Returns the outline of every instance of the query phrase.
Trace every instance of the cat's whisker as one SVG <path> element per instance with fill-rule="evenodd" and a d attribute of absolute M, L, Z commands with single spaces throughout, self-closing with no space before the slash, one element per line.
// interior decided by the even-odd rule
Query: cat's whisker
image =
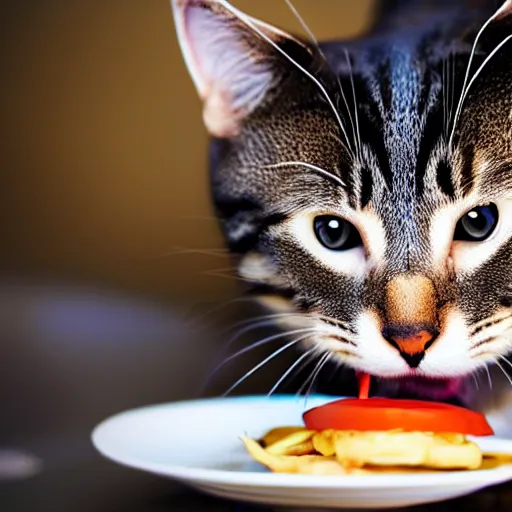
<path fill-rule="evenodd" d="M 498 359 L 494 361 L 495 363 L 502 372 L 506 378 L 509 382 L 512 388 L 512 379 L 500 363 Z M 504 356 L 499 356 L 499 358 L 502 358 Z"/>
<path fill-rule="evenodd" d="M 201 272 L 200 275 L 211 277 L 216 277 L 231 280 L 245 282 L 245 280 L 241 277 L 235 274 L 232 274 L 228 273 L 228 269 L 216 269 L 212 270 L 209 270 Z"/>
<path fill-rule="evenodd" d="M 360 139 L 358 135 L 359 129 L 355 127 L 349 105 L 347 100 L 338 74 L 333 72 L 329 63 L 323 52 L 322 52 L 317 40 L 313 33 L 303 18 L 290 0 L 284 0 L 287 5 L 306 33 L 308 37 L 315 47 L 324 62 L 334 75 L 336 74 L 337 83 L 343 100 L 346 106 L 353 134 L 357 154 L 360 158 L 360 149 L 358 146 L 358 142 Z M 356 111 L 356 125 L 357 123 L 357 109 Z M 356 105 L 355 98 L 354 99 L 354 105 Z"/>
<path fill-rule="evenodd" d="M 354 153 L 352 148 L 343 123 L 341 117 L 324 85 L 315 77 L 302 66 L 277 44 L 253 23 L 248 16 L 224 0 L 218 0 L 222 5 L 225 8 L 240 19 L 240 21 L 250 28 L 277 51 L 280 53 L 306 76 L 315 83 L 328 103 L 337 120 L 337 123 L 347 142 L 346 150 L 353 160 L 354 158 Z"/>
<path fill-rule="evenodd" d="M 337 323 L 336 327 L 341 331 L 344 330 L 353 334 L 354 332 L 346 328 L 341 321 L 338 321 L 329 317 L 322 317 L 314 314 L 289 312 L 291 313 L 274 313 L 265 315 L 261 315 L 257 317 L 237 322 L 220 332 L 228 332 L 237 327 L 241 327 L 224 345 L 221 355 L 223 357 L 232 344 L 244 334 L 261 327 L 271 327 L 276 325 L 276 321 L 296 318 L 300 320 L 306 320 L 314 322 L 315 320 L 324 318 L 333 323 Z M 347 340 L 348 343 L 354 343 L 353 341 Z M 333 333 L 329 333 L 325 335 L 333 335 Z M 318 332 L 323 333 L 320 329 Z"/>
<path fill-rule="evenodd" d="M 273 169 L 283 167 L 298 166 L 302 166 L 314 171 L 328 178 L 337 182 L 340 186 L 345 187 L 345 183 L 339 177 L 332 173 L 313 164 L 305 162 L 297 161 L 289 161 L 285 162 L 282 162 L 260 166 L 260 168 L 267 169 Z"/>
<path fill-rule="evenodd" d="M 317 356 L 319 358 L 314 367 L 313 370 L 308 376 L 299 388 L 296 393 L 296 396 L 297 400 L 299 399 L 305 390 L 311 379 L 313 374 L 322 360 L 327 354 L 327 352 L 324 352 L 318 349 L 313 353 L 313 357 L 310 362 L 314 361 Z"/>
<path fill-rule="evenodd" d="M 489 388 L 491 391 L 493 388 L 493 386 L 491 374 L 489 369 L 487 365 L 484 366 L 484 367 L 486 371 L 488 380 Z"/>
<path fill-rule="evenodd" d="M 175 248 L 175 249 L 153 256 L 149 256 L 148 259 L 156 259 L 165 258 L 173 256 L 190 255 L 203 255 L 215 257 L 220 258 L 225 258 L 229 254 L 226 250 L 222 249 L 214 249 L 202 248 L 198 249 L 188 248 Z"/>
<path fill-rule="evenodd" d="M 486 58 L 477 70 L 473 76 L 465 89 L 462 94 L 460 106 L 462 105 L 472 85 L 478 77 L 484 68 L 488 63 L 502 48 L 507 43 L 512 40 L 512 35 L 507 36 Z M 452 136 L 453 138 L 453 131 Z"/>
<path fill-rule="evenodd" d="M 303 18 L 290 0 L 283 0 L 286 4 L 300 24 L 306 33 L 308 37 L 324 60 L 326 61 L 325 57 L 321 51 L 317 40 L 313 33 Z"/>
<path fill-rule="evenodd" d="M 296 360 L 282 375 L 270 390 L 267 396 L 271 396 L 279 387 L 292 372 L 305 360 L 317 349 L 314 347 L 305 352 L 299 357 Z"/>
<path fill-rule="evenodd" d="M 299 343 L 310 336 L 310 333 L 295 339 L 276 350 L 262 361 L 256 365 L 235 382 L 222 396 L 226 396 L 230 393 L 241 384 L 248 378 L 261 368 L 267 364 L 276 357 L 288 349 Z"/>
<path fill-rule="evenodd" d="M 228 332 L 236 327 L 240 327 L 251 324 L 256 321 L 265 320 L 275 320 L 296 318 L 301 320 L 305 319 L 313 321 L 317 320 L 321 320 L 328 324 L 337 328 L 341 331 L 345 331 L 352 334 L 356 334 L 357 333 L 346 324 L 330 317 L 326 317 L 311 313 L 288 312 L 284 313 L 273 313 L 262 315 L 239 321 L 222 330 L 223 333 Z M 333 334 L 331 331 L 329 334 Z"/>
<path fill-rule="evenodd" d="M 232 335 L 224 344 L 217 360 L 223 360 L 227 352 L 236 341 L 242 336 L 247 333 L 255 330 L 259 328 L 272 327 L 276 325 L 276 321 L 284 319 L 294 319 L 311 321 L 313 322 L 319 318 L 318 315 L 291 312 L 289 313 L 276 313 L 264 315 L 249 319 L 240 321 L 221 331 L 223 333 L 228 332 L 238 327 L 241 328 Z M 215 368 L 213 372 L 204 384 L 203 389 L 207 386 L 217 370 Z M 342 322 L 335 319 L 329 321 L 338 323 L 337 328 L 343 330 Z M 318 329 L 312 326 L 311 329 Z M 321 329 L 317 332 L 322 333 Z"/>
<path fill-rule="evenodd" d="M 500 354 L 498 357 L 503 361 L 512 369 L 512 362 L 509 361 L 504 355 Z"/>
<path fill-rule="evenodd" d="M 228 266 L 230 267 L 224 267 L 213 269 L 210 271 L 217 272 L 226 272 L 224 273 L 232 272 L 236 272 L 236 269 L 232 266 Z M 208 270 L 207 272 L 209 272 Z"/>
<path fill-rule="evenodd" d="M 447 59 L 443 57 L 442 66 L 442 78 L 441 82 L 442 92 L 443 119 L 443 121 L 445 134 L 448 135 L 448 122 L 447 120 L 448 116 L 447 111 L 448 85 L 447 78 L 448 70 L 447 72 L 448 64 Z"/>
<path fill-rule="evenodd" d="M 225 354 L 231 347 L 242 335 L 255 330 L 259 328 L 270 327 L 275 326 L 275 321 L 274 317 L 269 319 L 264 319 L 257 321 L 250 322 L 231 336 L 227 342 L 223 344 L 223 348 L 219 355 L 219 359 L 224 359 Z"/>
<path fill-rule="evenodd" d="M 304 407 L 306 407 L 308 398 L 321 371 L 325 366 L 332 356 L 334 354 L 327 352 L 322 358 L 313 372 L 311 377 L 310 382 L 305 394 L 304 399 Z"/>
<path fill-rule="evenodd" d="M 356 96 L 355 87 L 351 63 L 350 58 L 348 51 L 344 49 L 346 59 L 349 70 L 349 74 L 351 83 L 353 99 L 354 107 L 354 113 L 356 128 L 356 149 L 359 160 L 361 160 L 361 140 L 359 127 L 359 123 L 358 108 Z"/>
<path fill-rule="evenodd" d="M 270 327 L 275 325 L 275 319 L 271 318 L 272 319 L 267 319 L 251 323 L 240 329 L 233 335 L 227 343 L 229 345 L 237 339 L 242 335 L 246 333 L 261 327 Z"/>
<path fill-rule="evenodd" d="M 480 37 L 483 32 L 492 21 L 494 19 L 494 15 L 486 21 L 482 26 L 478 32 L 473 43 L 470 55 L 468 62 L 460 96 L 456 111 L 455 113 L 454 122 L 448 144 L 449 148 L 451 148 L 456 125 L 461 107 L 467 82 L 475 51 Z"/>
<path fill-rule="evenodd" d="M 197 220 L 212 221 L 216 223 L 218 222 L 218 218 L 214 216 L 202 215 L 181 215 L 177 217 L 182 220 Z"/>
<path fill-rule="evenodd" d="M 453 110 L 454 106 L 455 90 L 455 76 L 456 62 L 455 57 L 453 49 L 450 54 L 452 58 L 451 59 L 452 63 L 451 70 L 452 68 L 451 77 L 451 85 L 449 89 L 450 91 L 450 105 L 448 119 L 448 129 L 452 121 Z"/>
<path fill-rule="evenodd" d="M 359 159 L 360 157 L 360 148 L 357 147 L 357 142 L 358 140 L 356 128 L 352 117 L 351 110 L 349 106 L 340 78 L 338 74 L 336 74 L 337 83 L 343 100 L 347 109 L 348 114 L 350 123 L 352 130 L 353 138 L 356 145 L 356 149 Z"/>
<path fill-rule="evenodd" d="M 333 139 L 338 143 L 343 146 L 343 142 L 342 142 L 337 134 L 330 131 L 328 131 L 327 133 L 326 131 L 326 136 L 327 136 Z"/>
<path fill-rule="evenodd" d="M 479 40 L 482 34 L 489 25 L 491 23 L 495 20 L 497 16 L 501 14 L 501 7 L 494 15 L 487 19 L 478 32 L 473 43 L 467 66 L 462 88 L 460 97 L 458 102 L 450 137 L 449 140 L 448 147 L 451 149 L 457 123 L 466 93 L 472 82 L 479 73 L 483 67 L 495 54 L 512 36 L 507 37 L 498 47 L 494 49 L 484 61 L 473 77 L 470 83 L 466 85 L 468 81 L 470 70 Z"/>
<path fill-rule="evenodd" d="M 201 314 L 190 319 L 185 325 L 187 327 L 191 327 L 196 325 L 213 314 L 218 312 L 228 307 L 233 305 L 237 305 L 241 303 L 245 303 L 254 302 L 255 298 L 250 296 L 244 297 L 238 297 L 230 299 L 219 304 L 207 311 Z"/>
<path fill-rule="evenodd" d="M 475 386 L 478 392 L 479 389 L 479 386 L 478 377 L 474 372 L 472 375 L 473 380 L 475 384 Z"/>
<path fill-rule="evenodd" d="M 219 364 L 216 367 L 206 381 L 205 385 L 206 387 L 213 377 L 217 374 L 220 369 L 233 360 L 255 349 L 272 342 L 293 335 L 308 334 L 308 336 L 319 331 L 314 328 L 303 328 L 272 335 L 253 343 L 248 346 L 243 348 L 226 358 Z"/>
<path fill-rule="evenodd" d="M 239 321 L 231 325 L 225 329 L 220 332 L 228 332 L 235 328 L 245 326 L 261 320 L 277 320 L 291 318 L 296 317 L 301 319 L 305 318 L 309 318 L 313 319 L 315 318 L 308 314 L 293 312 L 288 313 L 273 313 L 261 315 L 244 320 Z"/>
<path fill-rule="evenodd" d="M 172 249 L 176 252 L 184 252 L 182 253 L 192 252 L 192 253 L 197 251 L 202 252 L 207 251 L 208 253 L 223 254 L 229 254 L 229 250 L 228 250 L 224 248 L 203 248 L 205 247 L 197 248 L 196 248 L 176 246 Z"/>
<path fill-rule="evenodd" d="M 314 361 L 317 356 L 321 356 L 324 352 L 316 345 L 312 347 L 312 350 L 308 358 L 304 360 L 300 366 L 296 369 L 296 373 L 299 374 L 310 364 Z"/>

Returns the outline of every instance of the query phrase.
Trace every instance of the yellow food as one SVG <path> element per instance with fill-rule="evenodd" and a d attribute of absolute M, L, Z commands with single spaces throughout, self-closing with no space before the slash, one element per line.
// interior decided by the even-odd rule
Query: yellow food
<path fill-rule="evenodd" d="M 482 454 L 480 448 L 474 443 L 466 440 L 463 436 L 450 438 L 446 436 L 431 433 L 398 431 L 390 432 L 355 432 L 337 431 L 333 437 L 335 455 L 340 464 L 354 467 L 375 466 L 407 466 L 437 469 L 477 469 L 482 464 Z"/>
<path fill-rule="evenodd" d="M 314 451 L 312 439 L 316 432 L 311 430 L 303 430 L 291 433 L 286 436 L 279 439 L 268 445 L 266 449 L 268 453 L 275 455 L 304 455 L 312 453 Z"/>
<path fill-rule="evenodd" d="M 288 435 L 306 430 L 306 427 L 299 427 L 290 426 L 286 427 L 279 427 L 269 430 L 260 440 L 260 444 L 264 447 L 266 447 L 288 436 Z"/>
<path fill-rule="evenodd" d="M 347 474 L 347 470 L 337 462 L 334 457 L 329 458 L 324 456 L 311 454 L 299 456 L 291 455 L 275 455 L 270 453 L 255 440 L 244 436 L 242 440 L 246 447 L 249 453 L 254 459 L 267 467 L 272 471 L 278 473 L 326 474 Z"/>
<path fill-rule="evenodd" d="M 274 472 L 331 475 L 366 474 L 385 471 L 426 470 L 472 470 L 482 467 L 483 456 L 479 447 L 462 435 L 449 433 L 443 434 L 396 430 L 392 431 L 347 431 L 327 430 L 318 432 L 298 427 L 284 427 L 269 431 L 259 441 L 246 437 L 241 438 L 249 453 L 254 459 Z"/>

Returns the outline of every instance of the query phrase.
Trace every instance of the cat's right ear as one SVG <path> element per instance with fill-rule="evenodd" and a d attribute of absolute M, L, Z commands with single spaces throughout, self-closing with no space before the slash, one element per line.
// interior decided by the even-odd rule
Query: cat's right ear
<path fill-rule="evenodd" d="M 298 40 L 276 28 L 243 14 L 224 0 L 171 0 L 178 39 L 185 62 L 198 93 L 203 103 L 203 119 L 208 132 L 214 137 L 227 138 L 236 136 L 239 132 L 244 119 L 259 106 L 270 89 L 279 79 L 279 71 L 284 69 L 289 62 L 282 62 L 283 53 L 278 50 L 286 45 L 300 46 L 301 52 L 308 52 L 307 48 Z"/>

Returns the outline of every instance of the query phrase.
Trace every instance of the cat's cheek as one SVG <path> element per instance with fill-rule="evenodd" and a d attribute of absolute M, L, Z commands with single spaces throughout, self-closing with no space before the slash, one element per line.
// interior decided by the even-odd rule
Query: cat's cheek
<path fill-rule="evenodd" d="M 250 252 L 242 257 L 238 264 L 237 269 L 239 276 L 249 282 L 263 284 L 279 288 L 285 288 L 288 284 L 284 278 L 280 275 L 278 270 L 271 258 L 264 254 L 256 252 Z"/>
<path fill-rule="evenodd" d="M 470 342 L 467 326 L 462 314 L 456 310 L 451 310 L 447 314 L 443 322 L 445 326 L 437 340 L 427 352 L 420 366 L 420 373 L 426 377 L 439 378 L 451 378 L 462 377 L 472 373 L 485 365 L 485 362 L 476 357 L 477 353 L 472 347 Z"/>

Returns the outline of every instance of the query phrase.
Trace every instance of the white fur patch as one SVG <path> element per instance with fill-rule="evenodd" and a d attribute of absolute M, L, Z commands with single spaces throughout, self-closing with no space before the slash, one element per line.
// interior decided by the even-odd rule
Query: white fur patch
<path fill-rule="evenodd" d="M 415 375 L 427 377 L 450 378 L 466 375 L 485 365 L 485 361 L 472 358 L 470 352 L 470 345 L 467 326 L 461 314 L 455 311 L 448 312 L 445 322 L 445 328 L 440 336 L 428 351 L 417 369 L 411 369 L 402 358 L 397 350 L 393 347 L 382 337 L 380 323 L 377 315 L 367 311 L 359 316 L 356 327 L 358 332 L 356 353 L 360 357 L 354 361 L 356 369 L 370 373 L 374 375 L 387 378 L 411 376 Z"/>
<path fill-rule="evenodd" d="M 284 286 L 286 283 L 277 272 L 274 266 L 268 257 L 259 253 L 250 253 L 242 258 L 238 267 L 238 272 L 240 276 L 249 281 L 270 284 L 274 286 Z"/>
<path fill-rule="evenodd" d="M 426 354 L 418 369 L 420 374 L 428 377 L 453 378 L 464 376 L 473 372 L 478 368 L 482 366 L 481 362 L 471 358 L 470 349 L 469 332 L 465 321 L 462 314 L 458 310 L 450 309 L 443 320 L 443 327 L 440 335 Z"/>
<path fill-rule="evenodd" d="M 377 376 L 386 377 L 396 377 L 406 375 L 410 373 L 410 368 L 399 354 L 397 350 L 390 345 L 381 335 L 381 327 L 377 315 L 369 311 L 364 311 L 358 318 L 356 324 L 356 328 L 358 332 L 357 343 L 357 354 L 359 357 L 356 361 L 357 369 Z"/>

